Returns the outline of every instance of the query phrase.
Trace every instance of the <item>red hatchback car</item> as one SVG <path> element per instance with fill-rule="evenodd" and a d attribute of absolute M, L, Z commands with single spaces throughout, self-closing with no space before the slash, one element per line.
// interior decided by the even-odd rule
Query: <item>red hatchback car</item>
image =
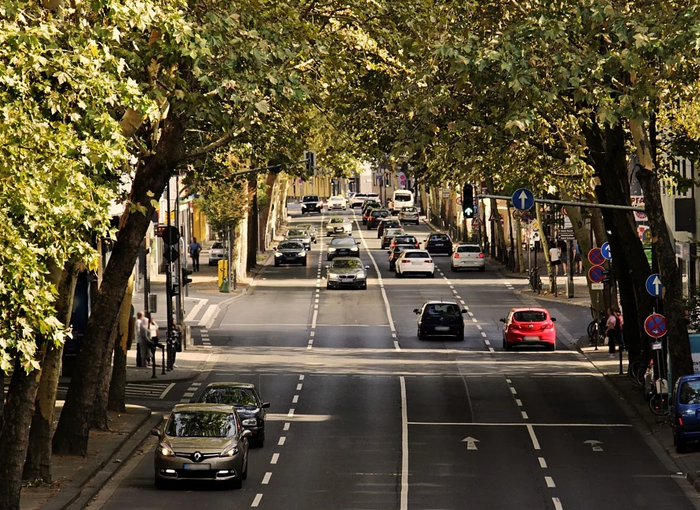
<path fill-rule="evenodd" d="M 507 351 L 511 350 L 515 347 L 526 345 L 541 345 L 553 352 L 556 348 L 556 328 L 554 323 L 556 319 L 552 317 L 547 309 L 543 308 L 532 308 L 524 307 L 522 308 L 514 308 L 510 310 L 506 318 L 501 318 L 500 321 L 504 322 L 503 337 L 503 348 Z"/>

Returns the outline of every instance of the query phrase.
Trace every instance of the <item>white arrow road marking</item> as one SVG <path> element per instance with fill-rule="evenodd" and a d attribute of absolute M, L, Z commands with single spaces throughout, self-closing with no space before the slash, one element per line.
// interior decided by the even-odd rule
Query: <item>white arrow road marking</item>
<path fill-rule="evenodd" d="M 592 451 L 603 451 L 603 449 L 600 445 L 604 444 L 600 441 L 596 440 L 586 440 L 588 441 L 584 441 L 584 444 L 588 444 L 592 446 Z"/>
<path fill-rule="evenodd" d="M 477 442 L 481 442 L 479 440 L 470 436 L 465 438 L 460 442 L 466 443 L 467 445 L 467 450 L 478 450 L 477 446 L 476 445 Z"/>

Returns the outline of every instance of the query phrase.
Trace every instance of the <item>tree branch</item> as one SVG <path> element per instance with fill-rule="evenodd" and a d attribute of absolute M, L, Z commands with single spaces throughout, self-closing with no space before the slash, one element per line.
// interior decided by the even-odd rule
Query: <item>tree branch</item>
<path fill-rule="evenodd" d="M 194 159 L 206 154 L 214 151 L 226 145 L 236 136 L 234 132 L 228 132 L 221 137 L 217 140 L 205 146 L 191 151 L 186 153 L 183 159 L 186 160 Z"/>

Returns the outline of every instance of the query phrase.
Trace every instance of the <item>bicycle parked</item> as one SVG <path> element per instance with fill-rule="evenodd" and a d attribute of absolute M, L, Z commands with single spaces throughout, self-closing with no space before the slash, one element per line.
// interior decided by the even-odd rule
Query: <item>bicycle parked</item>
<path fill-rule="evenodd" d="M 605 332 L 605 315 L 602 311 L 598 311 L 598 318 L 591 321 L 587 327 L 587 334 L 591 345 L 595 345 L 595 350 L 598 350 L 598 346 L 604 344 Z M 592 307 L 590 308 L 592 315 L 597 311 Z"/>
<path fill-rule="evenodd" d="M 531 288 L 534 292 L 541 293 L 542 287 L 542 282 L 539 274 L 539 270 L 535 269 L 536 268 L 531 268 L 529 272 L 529 283 Z"/>

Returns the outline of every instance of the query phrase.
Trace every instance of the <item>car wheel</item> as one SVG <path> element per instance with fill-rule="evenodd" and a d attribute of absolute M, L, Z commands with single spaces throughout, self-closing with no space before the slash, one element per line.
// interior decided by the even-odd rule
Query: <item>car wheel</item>
<path fill-rule="evenodd" d="M 434 274 L 436 273 L 432 272 L 430 273 L 428 273 L 428 277 L 430 278 L 434 278 Z"/>
<path fill-rule="evenodd" d="M 161 490 L 167 489 L 169 488 L 169 484 L 167 480 L 165 480 L 155 477 L 154 480 L 154 484 L 156 489 Z"/>
<path fill-rule="evenodd" d="M 281 264 L 277 261 L 276 260 L 274 264 L 276 266 L 274 267 L 279 267 L 280 265 Z"/>
<path fill-rule="evenodd" d="M 304 260 L 301 265 L 304 267 L 308 266 L 307 265 L 307 262 L 308 261 Z"/>
<path fill-rule="evenodd" d="M 554 352 L 556 349 L 556 343 L 554 343 L 552 344 L 547 346 L 547 350 Z"/>

